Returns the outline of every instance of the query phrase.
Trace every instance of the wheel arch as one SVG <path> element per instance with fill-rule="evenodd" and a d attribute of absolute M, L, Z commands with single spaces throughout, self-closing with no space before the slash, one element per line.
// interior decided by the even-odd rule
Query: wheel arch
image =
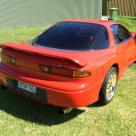
<path fill-rule="evenodd" d="M 111 66 L 111 67 L 115 67 L 117 70 L 118 75 L 119 75 L 119 71 L 120 72 L 118 63 L 116 63 Z"/>

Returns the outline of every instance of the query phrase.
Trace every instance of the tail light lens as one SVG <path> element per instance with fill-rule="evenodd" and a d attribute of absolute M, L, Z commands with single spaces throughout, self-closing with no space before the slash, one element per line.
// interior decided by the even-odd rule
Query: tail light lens
<path fill-rule="evenodd" d="M 6 63 L 10 61 L 10 57 L 6 55 L 5 56 L 2 52 L 1 54 L 1 62 Z"/>
<path fill-rule="evenodd" d="M 4 55 L 6 54 L 1 53 L 1 62 L 5 63 L 14 64 L 16 63 L 16 58 L 10 56 Z"/>
<path fill-rule="evenodd" d="M 73 77 L 78 78 L 87 77 L 91 75 L 91 73 L 87 71 L 74 71 L 74 73 Z"/>
<path fill-rule="evenodd" d="M 72 70 L 64 69 L 56 67 L 52 67 L 51 69 L 51 73 L 64 76 L 73 77 L 73 71 Z"/>
<path fill-rule="evenodd" d="M 67 69 L 57 67 L 53 67 L 41 65 L 42 66 L 40 66 L 43 72 L 47 73 L 54 74 L 58 75 L 63 76 L 74 78 L 80 78 L 87 77 L 91 75 L 91 73 L 87 71 L 83 71 L 77 70 L 79 71 Z"/>

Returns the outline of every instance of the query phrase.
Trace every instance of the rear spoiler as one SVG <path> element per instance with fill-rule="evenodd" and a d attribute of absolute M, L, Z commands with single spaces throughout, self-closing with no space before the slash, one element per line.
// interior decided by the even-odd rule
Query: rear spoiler
<path fill-rule="evenodd" d="M 21 52 L 31 53 L 38 54 L 42 56 L 46 56 L 48 57 L 55 58 L 68 61 L 77 65 L 78 66 L 83 67 L 87 65 L 87 62 L 83 59 L 78 56 L 79 55 L 75 55 L 72 53 L 68 52 L 64 52 L 60 54 L 60 51 L 54 50 L 49 50 L 45 48 L 33 46 L 25 42 L 20 43 L 22 44 L 17 44 L 9 42 L 7 42 L 3 44 L 0 44 L 0 48 L 9 48 L 13 49 L 17 51 L 23 51 Z"/>

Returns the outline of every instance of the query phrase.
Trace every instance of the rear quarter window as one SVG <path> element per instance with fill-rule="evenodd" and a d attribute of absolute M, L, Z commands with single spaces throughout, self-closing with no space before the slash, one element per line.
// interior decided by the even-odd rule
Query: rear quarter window
<path fill-rule="evenodd" d="M 125 41 L 126 41 L 131 37 L 132 37 L 131 33 L 123 26 L 119 24 L 115 24 L 111 26 L 112 34 L 113 32 L 115 44 L 119 44 Z"/>

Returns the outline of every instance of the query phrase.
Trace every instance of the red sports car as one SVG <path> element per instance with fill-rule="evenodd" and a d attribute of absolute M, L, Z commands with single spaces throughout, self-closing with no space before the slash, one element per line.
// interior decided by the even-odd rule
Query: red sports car
<path fill-rule="evenodd" d="M 130 33 L 125 27 L 120 24 L 111 21 L 93 20 L 67 20 L 58 23 L 48 29 L 34 39 L 30 42 L 24 42 L 17 44 L 9 42 L 1 44 L 2 51 L 1 55 L 0 72 L 0 79 L 1 87 L 6 87 L 10 88 L 20 94 L 29 98 L 40 102 L 67 108 L 75 108 L 83 106 L 86 106 L 98 101 L 103 105 L 109 103 L 112 99 L 116 90 L 117 82 L 121 77 L 127 68 L 130 64 L 136 61 L 136 32 Z"/>

